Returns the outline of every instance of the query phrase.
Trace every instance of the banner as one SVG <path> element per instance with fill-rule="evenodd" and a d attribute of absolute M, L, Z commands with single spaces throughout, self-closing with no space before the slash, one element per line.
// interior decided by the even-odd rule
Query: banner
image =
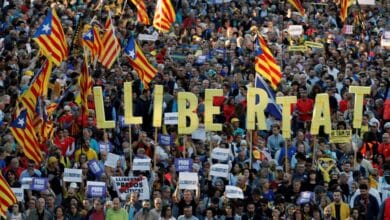
<path fill-rule="evenodd" d="M 229 173 L 229 165 L 227 164 L 213 164 L 210 169 L 210 175 L 213 176 L 227 178 Z"/>
<path fill-rule="evenodd" d="M 104 165 L 109 167 L 116 168 L 117 166 L 117 162 L 120 158 L 120 156 L 112 153 L 108 153 L 107 158 L 107 159 L 104 164 Z"/>
<path fill-rule="evenodd" d="M 31 190 L 42 191 L 47 189 L 48 187 L 48 179 L 46 178 L 33 178 L 31 184 Z"/>
<path fill-rule="evenodd" d="M 307 48 L 306 46 L 289 46 L 288 49 L 288 51 L 297 51 L 304 52 L 308 49 Z"/>
<path fill-rule="evenodd" d="M 166 112 L 168 113 L 164 113 L 164 123 L 167 125 L 177 125 L 178 123 L 178 113 L 176 112 Z"/>
<path fill-rule="evenodd" d="M 192 172 L 192 168 L 193 160 L 189 158 L 177 158 L 175 159 L 175 163 L 176 171 L 179 172 Z"/>
<path fill-rule="evenodd" d="M 105 197 L 106 195 L 107 188 L 106 187 L 106 183 L 104 182 L 91 181 L 87 181 L 87 193 L 88 197 Z"/>
<path fill-rule="evenodd" d="M 138 39 L 141 41 L 156 41 L 158 38 L 159 35 L 155 30 L 151 35 L 147 34 L 140 34 L 138 35 Z"/>
<path fill-rule="evenodd" d="M 375 5 L 375 0 L 358 0 L 360 6 L 361 5 Z M 352 4 L 356 4 L 356 2 L 354 1 L 352 1 Z"/>
<path fill-rule="evenodd" d="M 31 185 L 33 178 L 29 177 L 23 177 L 21 182 L 23 190 L 24 189 L 31 189 Z"/>
<path fill-rule="evenodd" d="M 226 196 L 227 198 L 236 199 L 244 199 L 244 195 L 242 189 L 238 187 L 234 186 L 226 185 L 225 190 Z"/>
<path fill-rule="evenodd" d="M 302 25 L 290 25 L 288 28 L 288 33 L 292 36 L 297 36 L 302 34 L 303 33 L 303 29 Z"/>
<path fill-rule="evenodd" d="M 118 176 L 120 177 L 112 177 L 114 181 L 118 194 L 121 198 L 122 200 L 126 200 L 126 196 L 132 192 L 138 192 L 139 194 L 139 200 L 148 200 L 150 199 L 150 195 L 148 182 L 146 177 L 140 176 L 142 177 L 124 177 Z"/>
<path fill-rule="evenodd" d="M 189 172 L 180 172 L 179 175 L 179 188 L 182 189 L 187 189 L 194 190 L 198 188 L 198 175 L 197 173 Z"/>
<path fill-rule="evenodd" d="M 330 134 L 330 142 L 333 143 L 350 143 L 352 138 L 352 130 L 332 130 Z"/>
<path fill-rule="evenodd" d="M 24 192 L 23 188 L 11 188 L 15 195 L 17 199 L 17 201 L 22 202 L 24 201 Z"/>
<path fill-rule="evenodd" d="M 88 165 L 89 169 L 95 176 L 100 177 L 103 173 L 104 172 L 100 166 L 99 165 L 97 161 L 98 160 L 90 160 L 92 161 L 88 161 Z"/>
<path fill-rule="evenodd" d="M 323 44 L 321 43 L 319 43 L 311 41 L 305 41 L 305 45 L 306 47 L 317 48 L 321 49 L 324 48 Z"/>
<path fill-rule="evenodd" d="M 158 136 L 158 141 L 161 146 L 168 146 L 173 144 L 173 139 L 170 135 L 166 135 L 160 134 Z"/>
<path fill-rule="evenodd" d="M 64 170 L 64 174 L 63 181 L 66 182 L 82 182 L 82 170 L 80 169 L 73 169 L 65 168 Z"/>
<path fill-rule="evenodd" d="M 138 158 L 134 158 L 132 168 L 133 171 L 150 171 L 151 167 L 151 160 L 150 158 L 142 159 Z"/>
<path fill-rule="evenodd" d="M 211 158 L 214 159 L 222 161 L 227 161 L 229 157 L 230 151 L 230 149 L 221 148 L 217 147 L 212 150 Z"/>

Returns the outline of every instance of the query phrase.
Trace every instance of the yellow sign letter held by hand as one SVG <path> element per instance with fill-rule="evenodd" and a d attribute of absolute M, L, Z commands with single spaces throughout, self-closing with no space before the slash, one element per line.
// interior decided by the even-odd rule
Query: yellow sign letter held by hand
<path fill-rule="evenodd" d="M 105 129 L 106 128 L 115 128 L 115 121 L 112 120 L 110 121 L 105 120 L 105 116 L 104 107 L 103 97 L 102 88 L 100 87 L 94 87 L 93 89 L 94 95 L 95 107 L 96 113 L 96 117 L 97 121 L 96 124 L 97 128 Z"/>
<path fill-rule="evenodd" d="M 265 130 L 267 129 L 266 125 L 265 110 L 269 100 L 267 94 L 263 89 L 255 88 L 250 88 L 248 89 L 247 100 L 247 120 L 246 122 L 248 131 L 249 130 L 255 130 L 256 118 L 257 120 L 257 130 Z M 257 94 L 260 98 L 259 97 L 260 102 L 256 104 L 256 96 Z"/>
<path fill-rule="evenodd" d="M 282 134 L 285 139 L 290 139 L 291 135 L 291 104 L 295 104 L 297 101 L 297 97 L 295 96 L 285 96 L 283 97 L 276 97 L 276 103 L 282 105 Z"/>
<path fill-rule="evenodd" d="M 213 106 L 213 100 L 215 96 L 223 96 L 223 92 L 222 89 L 206 89 L 205 94 L 205 129 L 209 131 L 221 131 L 222 129 L 222 124 L 218 123 L 213 123 L 213 116 L 219 114 L 220 114 L 220 107 L 218 106 Z"/>
<path fill-rule="evenodd" d="M 154 90 L 154 94 L 153 113 L 153 127 L 161 127 L 162 121 L 162 113 L 163 95 L 163 86 L 161 85 L 155 85 Z"/>
<path fill-rule="evenodd" d="M 199 124 L 199 120 L 196 111 L 198 103 L 198 100 L 194 93 L 187 92 L 182 92 L 178 93 L 178 133 L 181 134 L 190 134 L 196 130 L 198 128 Z M 187 126 L 187 117 L 189 117 L 190 121 L 190 124 L 188 128 Z M 188 109 L 187 106 L 187 102 L 188 104 Z"/>
<path fill-rule="evenodd" d="M 133 101 L 132 86 L 132 82 L 125 82 L 124 85 L 124 118 L 125 124 L 129 124 L 127 125 L 134 124 L 142 124 L 143 120 L 142 121 L 142 117 L 135 117 L 133 114 Z"/>
<path fill-rule="evenodd" d="M 316 96 L 315 103 L 312 120 L 311 128 L 310 133 L 313 135 L 318 135 L 320 126 L 323 125 L 325 129 L 324 130 L 326 134 L 330 134 L 331 132 L 331 119 L 330 114 L 329 99 L 328 94 L 324 93 L 325 94 L 317 94 Z"/>
<path fill-rule="evenodd" d="M 353 123 L 353 128 L 361 128 L 362 123 L 363 105 L 363 99 L 365 94 L 370 94 L 370 87 L 356 86 L 350 86 L 349 89 L 349 93 L 353 93 L 355 94 L 354 103 Z"/>

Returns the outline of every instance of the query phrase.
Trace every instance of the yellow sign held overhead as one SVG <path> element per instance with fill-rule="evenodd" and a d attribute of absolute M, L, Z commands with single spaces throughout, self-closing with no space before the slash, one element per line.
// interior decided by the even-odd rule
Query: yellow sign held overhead
<path fill-rule="evenodd" d="M 305 46 L 289 46 L 288 49 L 288 51 L 292 52 L 295 51 L 305 52 L 308 48 Z"/>
<path fill-rule="evenodd" d="M 324 48 L 323 44 L 321 43 L 319 43 L 311 41 L 306 41 L 305 44 L 306 47 L 317 48 L 321 49 Z"/>
<path fill-rule="evenodd" d="M 333 143 L 349 143 L 351 141 L 352 137 L 352 130 L 332 130 L 330 134 L 330 142 Z"/>

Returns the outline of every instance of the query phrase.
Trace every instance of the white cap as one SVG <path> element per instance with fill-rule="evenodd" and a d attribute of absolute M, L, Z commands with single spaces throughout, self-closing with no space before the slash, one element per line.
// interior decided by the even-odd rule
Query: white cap
<path fill-rule="evenodd" d="M 78 189 L 78 187 L 77 183 L 73 182 L 72 182 L 69 187 L 69 188 Z"/>

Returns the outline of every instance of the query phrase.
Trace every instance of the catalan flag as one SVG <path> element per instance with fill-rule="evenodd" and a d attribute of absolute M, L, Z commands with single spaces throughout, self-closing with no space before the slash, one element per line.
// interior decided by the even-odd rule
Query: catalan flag
<path fill-rule="evenodd" d="M 157 0 L 157 3 L 154 16 L 153 22 L 153 26 L 158 30 L 165 33 L 170 31 L 172 23 L 175 22 L 176 15 L 174 9 L 173 4 L 172 6 L 171 0 Z"/>
<path fill-rule="evenodd" d="M 98 57 L 101 52 L 103 48 L 102 40 L 101 39 L 97 27 L 91 27 L 84 35 L 83 33 L 82 42 L 83 47 L 90 51 L 91 55 L 91 59 L 94 60 Z"/>
<path fill-rule="evenodd" d="M 16 203 L 17 203 L 17 199 L 14 193 L 6 180 L 0 172 L 0 217 L 6 217 L 7 209 L 12 205 Z"/>
<path fill-rule="evenodd" d="M 108 16 L 105 26 L 105 31 L 103 36 L 102 43 L 104 47 L 102 53 L 99 54 L 99 61 L 102 65 L 108 69 L 110 69 L 113 64 L 116 60 L 121 50 L 121 47 L 119 42 L 115 35 L 114 26 L 112 22 L 111 16 Z"/>
<path fill-rule="evenodd" d="M 147 86 L 157 73 L 157 71 L 148 61 L 142 51 L 138 45 L 135 41 L 133 37 L 132 36 L 129 40 L 124 52 L 125 52 L 126 57 L 133 68 L 137 73 L 144 84 L 146 86 Z"/>
<path fill-rule="evenodd" d="M 137 18 L 138 22 L 143 24 L 145 25 L 149 25 L 150 23 L 146 8 L 144 1 L 145 0 L 131 0 L 134 5 L 136 6 L 137 10 Z"/>
<path fill-rule="evenodd" d="M 269 49 L 265 40 L 258 34 L 255 44 L 255 52 L 256 56 L 255 61 L 255 70 L 262 76 L 270 82 L 272 89 L 276 89 L 281 79 L 282 75 L 280 68 L 277 63 L 274 57 Z"/>
<path fill-rule="evenodd" d="M 340 17 L 342 22 L 345 22 L 348 15 L 348 8 L 351 2 L 350 0 L 341 0 L 340 3 Z"/>
<path fill-rule="evenodd" d="M 92 79 L 90 75 L 89 75 L 87 59 L 85 58 L 84 62 L 81 68 L 81 73 L 79 81 L 80 87 L 80 94 L 81 100 L 82 114 L 88 114 L 88 97 L 92 92 Z"/>
<path fill-rule="evenodd" d="M 304 8 L 303 8 L 301 3 L 300 0 L 288 0 L 288 1 L 292 6 L 296 8 L 301 15 L 302 16 L 306 15 L 305 14 L 305 12 Z"/>
<path fill-rule="evenodd" d="M 67 43 L 60 21 L 54 9 L 51 9 L 46 17 L 43 22 L 34 34 L 33 38 L 39 46 L 42 53 L 50 60 L 56 65 L 59 66 L 62 61 L 66 60 L 68 56 L 68 52 Z"/>
<path fill-rule="evenodd" d="M 265 90 L 269 98 L 269 101 L 266 109 L 265 112 L 272 116 L 277 120 L 281 120 L 282 118 L 282 114 L 280 106 L 276 104 L 275 99 L 276 101 L 276 96 L 274 92 L 269 87 L 269 86 L 262 78 L 259 74 L 256 74 L 255 81 L 255 87 L 258 88 Z M 260 100 L 258 96 L 257 95 L 256 98 L 256 105 Z"/>
<path fill-rule="evenodd" d="M 50 76 L 51 76 L 52 69 L 52 65 L 51 61 L 47 60 L 44 64 L 41 70 L 41 72 L 36 75 L 33 80 L 28 90 L 27 90 L 21 95 L 19 99 L 21 102 L 24 108 L 27 108 L 28 112 L 31 115 L 29 116 L 34 115 L 37 105 L 37 101 L 38 97 L 47 95 L 48 88 Z"/>
<path fill-rule="evenodd" d="M 41 153 L 37 136 L 33 126 L 32 125 L 32 121 L 26 110 L 27 109 L 23 109 L 14 121 L 10 125 L 10 129 L 15 139 L 18 143 L 22 147 L 27 158 L 34 160 L 37 165 L 42 161 L 42 157 Z"/>

